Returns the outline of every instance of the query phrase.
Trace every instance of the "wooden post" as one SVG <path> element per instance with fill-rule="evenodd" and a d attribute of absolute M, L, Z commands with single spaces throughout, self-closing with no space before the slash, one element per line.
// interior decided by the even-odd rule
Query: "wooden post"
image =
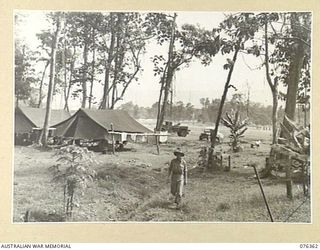
<path fill-rule="evenodd" d="M 160 149 L 159 140 L 159 136 L 156 135 L 156 142 L 157 150 L 157 154 L 160 155 Z"/>
<path fill-rule="evenodd" d="M 306 165 L 304 163 L 304 169 L 303 167 L 304 171 L 303 173 L 304 177 L 304 184 L 303 182 L 304 190 L 304 195 L 306 196 L 310 196 L 310 172 L 309 174 L 310 168 L 310 163 L 308 158 Z"/>
<path fill-rule="evenodd" d="M 303 192 L 306 197 L 307 195 L 307 186 L 306 188 L 307 183 L 306 172 L 306 167 L 304 163 L 302 165 L 303 183 L 302 181 L 303 187 Z"/>
<path fill-rule="evenodd" d="M 266 157 L 266 161 L 265 166 L 267 170 L 269 167 L 269 157 Z"/>
<path fill-rule="evenodd" d="M 207 166 L 208 169 L 213 170 L 213 150 L 214 150 L 211 146 L 208 151 L 208 155 Z"/>
<path fill-rule="evenodd" d="M 114 132 L 113 123 L 110 124 L 112 133 L 111 135 L 112 139 L 112 153 L 115 154 L 115 147 L 114 136 Z"/>
<path fill-rule="evenodd" d="M 221 154 L 220 159 L 220 167 L 222 170 L 223 166 L 223 156 Z"/>
<path fill-rule="evenodd" d="M 292 183 L 291 166 L 292 160 L 290 156 L 289 159 L 289 163 L 286 167 L 286 180 L 287 196 L 290 200 L 291 199 L 293 198 L 292 189 Z"/>
<path fill-rule="evenodd" d="M 231 156 L 229 154 L 228 159 L 228 167 L 230 171 L 231 169 Z"/>

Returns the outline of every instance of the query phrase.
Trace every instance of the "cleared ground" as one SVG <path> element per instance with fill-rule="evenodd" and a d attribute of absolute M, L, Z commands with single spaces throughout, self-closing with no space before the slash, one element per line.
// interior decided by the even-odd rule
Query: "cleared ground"
<path fill-rule="evenodd" d="M 166 144 L 161 145 L 161 153 L 157 155 L 155 146 L 146 144 L 128 144 L 131 151 L 115 153 L 117 155 L 104 155 L 100 153 L 95 153 L 98 164 L 93 166 L 98 173 L 98 177 L 82 194 L 79 190 L 75 197 L 76 201 L 72 221 L 175 221 L 239 222 L 266 222 L 270 221 L 253 169 L 243 167 L 252 161 L 257 162 L 260 169 L 264 167 L 266 157 L 270 151 L 271 131 L 251 128 L 246 132 L 243 145 L 244 151 L 240 153 L 231 153 L 227 138 L 228 130 L 222 127 L 220 131 L 225 134 L 225 142 L 216 148 L 226 156 L 231 154 L 231 172 L 208 172 L 198 167 L 197 164 L 200 148 L 209 142 L 198 140 L 204 125 L 190 123 L 191 134 L 186 137 L 171 136 Z M 15 147 L 14 162 L 14 177 L 13 222 L 23 222 L 23 216 L 28 209 L 44 211 L 50 213 L 63 213 L 63 188 L 52 180 L 52 176 L 48 168 L 55 164 L 56 158 L 53 151 L 41 151 L 32 147 Z M 285 181 L 280 172 L 278 177 L 263 179 L 262 182 L 275 222 L 310 222 L 311 215 L 310 202 L 303 195 L 302 187 L 296 182 L 293 187 L 294 200 L 287 199 Z M 181 209 L 173 209 L 169 191 L 169 183 L 167 177 L 167 170 L 170 160 L 174 157 L 172 153 L 176 147 L 181 147 L 186 153 L 186 160 L 190 169 L 188 186 L 186 186 Z M 259 148 L 250 149 L 250 142 L 260 139 L 262 143 Z M 152 122 L 144 121 L 147 126 L 152 126 Z M 223 165 L 227 165 L 226 157 Z"/>

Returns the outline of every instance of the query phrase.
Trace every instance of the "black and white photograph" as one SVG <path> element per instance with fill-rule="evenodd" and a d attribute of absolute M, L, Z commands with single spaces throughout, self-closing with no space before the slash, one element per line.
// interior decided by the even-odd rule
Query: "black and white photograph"
<path fill-rule="evenodd" d="M 116 222 L 235 223 L 264 223 L 311 224 L 313 220 L 312 199 L 311 125 L 312 65 L 312 11 L 300 11 L 124 11 L 30 10 L 16 9 L 13 13 L 14 70 L 13 123 L 12 223 L 112 223 Z"/>

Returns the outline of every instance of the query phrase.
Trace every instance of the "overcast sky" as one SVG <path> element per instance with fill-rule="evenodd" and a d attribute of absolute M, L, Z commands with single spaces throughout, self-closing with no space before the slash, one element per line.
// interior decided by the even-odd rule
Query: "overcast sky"
<path fill-rule="evenodd" d="M 200 107 L 200 98 L 221 98 L 227 74 L 227 71 L 222 68 L 226 62 L 226 58 L 231 58 L 233 54 L 221 56 L 220 54 L 213 58 L 211 65 L 206 67 L 196 60 L 190 64 L 189 68 L 184 68 L 177 72 L 173 82 L 174 86 L 174 102 L 181 101 L 185 103 L 190 102 L 196 107 Z M 240 54 L 234 68 L 234 72 L 232 76 L 231 83 L 238 88 L 237 93 L 247 94 L 250 87 L 250 100 L 254 102 L 259 102 L 265 105 L 272 105 L 272 99 L 271 92 L 265 78 L 265 72 L 263 66 L 260 70 L 254 69 L 261 65 L 261 59 L 252 56 Z M 118 106 L 123 103 L 130 101 L 141 106 L 150 106 L 158 100 L 159 90 L 159 77 L 154 77 L 153 72 L 153 65 L 150 58 L 156 54 L 162 53 L 167 54 L 166 47 L 161 47 L 158 45 L 152 44 L 147 47 L 147 52 L 142 60 L 142 68 L 144 69 L 139 76 L 139 81 L 131 84 L 126 93 L 123 100 Z M 19 36 L 24 37 L 31 48 L 36 48 L 39 43 L 35 35 L 44 29 L 49 27 L 45 19 L 44 11 L 18 11 L 25 14 L 25 19 L 19 32 Z M 223 19 L 225 13 L 219 12 L 178 12 L 177 23 L 180 27 L 183 23 L 197 24 L 207 29 L 211 29 L 219 24 Z M 63 108 L 63 99 L 57 96 L 54 101 L 54 108 Z M 95 95 L 100 98 L 101 96 L 102 86 L 95 85 Z M 71 109 L 78 109 L 81 105 L 79 100 L 71 102 Z M 231 88 L 228 95 L 229 100 L 235 91 Z"/>

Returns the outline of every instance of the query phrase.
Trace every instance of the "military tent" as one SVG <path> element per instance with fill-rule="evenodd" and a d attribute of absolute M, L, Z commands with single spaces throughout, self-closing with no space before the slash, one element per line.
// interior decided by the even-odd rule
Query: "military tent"
<path fill-rule="evenodd" d="M 145 127 L 134 119 L 129 114 L 124 111 L 118 110 L 104 110 L 84 109 L 80 109 L 68 119 L 57 124 L 52 126 L 57 129 L 55 131 L 55 136 L 68 137 L 75 139 L 86 139 L 91 140 L 110 139 L 110 132 L 112 131 L 111 124 L 112 124 L 114 133 L 122 134 L 143 134 L 152 133 L 152 131 Z"/>
<path fill-rule="evenodd" d="M 17 134 L 28 133 L 32 132 L 33 129 L 42 129 L 44 123 L 46 111 L 47 110 L 39 108 L 23 107 L 16 107 L 15 112 L 15 133 Z M 56 124 L 70 117 L 69 113 L 63 110 L 51 110 L 51 118 L 49 122 L 49 126 Z"/>

